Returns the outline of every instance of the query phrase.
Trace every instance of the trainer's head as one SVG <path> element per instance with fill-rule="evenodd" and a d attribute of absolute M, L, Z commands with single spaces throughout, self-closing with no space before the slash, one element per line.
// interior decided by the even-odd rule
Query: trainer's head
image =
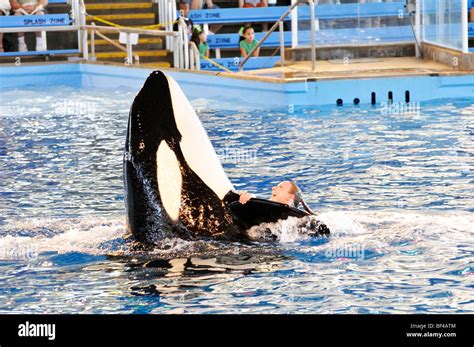
<path fill-rule="evenodd" d="M 283 181 L 277 185 L 272 188 L 272 195 L 270 200 L 281 203 L 286 204 L 290 206 L 297 207 L 301 201 L 301 191 L 297 185 L 293 182 L 289 181 Z"/>

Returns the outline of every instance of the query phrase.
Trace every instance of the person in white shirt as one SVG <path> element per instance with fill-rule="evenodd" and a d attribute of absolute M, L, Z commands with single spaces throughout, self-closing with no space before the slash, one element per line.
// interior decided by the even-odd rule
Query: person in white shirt
<path fill-rule="evenodd" d="M 48 4 L 48 0 L 10 0 L 10 4 L 15 16 L 24 15 L 41 15 L 45 14 L 44 7 Z M 25 42 L 24 33 L 18 33 L 18 48 L 19 52 L 25 52 L 28 50 Z M 43 42 L 41 36 L 41 32 L 36 32 L 36 51 L 44 50 L 43 46 Z"/>

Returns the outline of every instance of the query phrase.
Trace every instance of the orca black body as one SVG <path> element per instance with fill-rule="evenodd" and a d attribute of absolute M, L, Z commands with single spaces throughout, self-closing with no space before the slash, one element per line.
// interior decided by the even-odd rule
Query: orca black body
<path fill-rule="evenodd" d="M 205 131 L 190 104 L 175 81 L 161 72 L 155 71 L 148 78 L 134 101 L 130 111 L 124 158 L 124 174 L 125 196 L 129 229 L 138 241 L 149 243 L 161 232 L 170 231 L 182 236 L 234 236 L 240 232 L 223 202 L 225 196 L 233 187 L 224 172 Z"/>
<path fill-rule="evenodd" d="M 226 175 L 207 135 L 191 105 L 175 81 L 171 77 L 155 70 L 149 77 L 136 97 L 130 110 L 124 157 L 124 174 L 125 200 L 127 216 L 127 228 L 136 239 L 142 243 L 151 244 L 159 237 L 169 233 L 188 238 L 197 237 L 216 237 L 233 239 L 244 237 L 244 232 L 248 225 L 254 223 L 245 220 L 249 213 L 234 213 L 230 205 L 238 200 L 238 194 L 233 192 L 233 187 Z M 260 212 L 287 218 L 297 212 L 282 212 L 283 205 L 272 209 L 268 206 Z"/>

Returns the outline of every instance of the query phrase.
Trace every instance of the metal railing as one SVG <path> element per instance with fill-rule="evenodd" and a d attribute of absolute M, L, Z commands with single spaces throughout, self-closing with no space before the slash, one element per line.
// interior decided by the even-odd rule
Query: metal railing
<path fill-rule="evenodd" d="M 178 28 L 177 37 L 174 41 L 175 45 L 173 50 L 174 56 L 174 67 L 184 69 L 200 70 L 200 58 L 199 51 L 194 42 L 189 40 L 188 29 L 184 19 L 180 17 L 178 20 Z"/>
<path fill-rule="evenodd" d="M 78 46 L 83 59 L 88 61 L 95 60 L 95 35 L 100 37 L 118 49 L 122 51 L 126 52 L 126 60 L 127 66 L 134 63 L 139 64 L 139 59 L 136 54 L 134 58 L 131 36 L 133 34 L 160 37 L 165 37 L 170 47 L 179 47 L 177 43 L 179 34 L 173 31 L 172 24 L 168 23 L 171 30 L 166 31 L 160 30 L 152 30 L 136 28 L 104 26 L 98 26 L 93 23 L 89 25 L 86 24 L 87 11 L 83 0 L 70 0 L 72 25 L 58 26 L 24 27 L 4 28 L 0 28 L 0 33 L 39 32 L 76 31 L 78 36 Z M 126 37 L 125 47 L 119 43 L 105 36 L 104 33 L 123 33 Z M 89 32 L 91 36 L 91 50 L 89 53 L 89 44 L 88 42 Z"/>
<path fill-rule="evenodd" d="M 165 31 L 173 31 L 173 27 L 175 22 L 177 18 L 176 14 L 177 10 L 176 5 L 176 1 L 160 0 L 153 0 L 153 2 L 158 4 L 158 22 L 164 25 Z M 173 51 L 175 47 L 173 40 L 171 38 L 167 37 L 165 41 L 166 48 L 170 51 Z"/>
<path fill-rule="evenodd" d="M 103 26 L 89 25 L 85 25 L 80 27 L 87 42 L 88 32 L 100 34 L 103 33 L 124 33 L 126 36 L 126 47 L 124 48 L 117 43 L 113 43 L 120 46 L 116 48 L 121 49 L 127 53 L 126 61 L 127 65 L 133 64 L 134 60 L 132 45 L 131 41 L 131 35 L 133 34 L 164 37 L 177 37 L 179 33 L 157 30 L 152 30 L 132 28 L 120 28 Z M 84 49 L 83 54 L 84 59 L 90 60 L 88 50 L 88 45 L 85 45 Z M 95 55 L 95 40 L 91 40 L 91 54 L 93 51 Z M 139 63 L 139 59 L 135 59 L 135 63 Z"/>
<path fill-rule="evenodd" d="M 315 34 L 316 26 L 315 22 L 314 5 L 314 0 L 309 0 L 305 1 L 297 1 L 291 5 L 289 9 L 278 19 L 263 37 L 255 47 L 251 50 L 240 64 L 239 69 L 241 72 L 245 64 L 255 52 L 256 50 L 260 48 L 267 38 L 275 31 L 277 27 L 279 27 L 280 35 L 280 50 L 282 65 L 285 61 L 284 53 L 284 29 L 283 22 L 285 18 L 291 14 L 297 13 L 296 8 L 299 5 L 308 3 L 310 7 L 311 39 L 311 51 L 312 71 L 316 70 L 315 69 L 316 52 L 315 43 Z"/>
<path fill-rule="evenodd" d="M 83 0 L 79 0 L 79 16 L 81 25 L 80 28 L 82 32 L 80 36 L 80 41 L 82 45 L 81 49 L 84 59 L 89 60 L 95 60 L 95 36 L 96 34 L 120 50 L 126 52 L 126 65 L 139 64 L 139 55 L 133 55 L 133 47 L 131 37 L 131 35 L 140 35 L 160 37 L 164 37 L 169 46 L 176 47 L 176 42 L 178 37 L 178 33 L 172 31 L 172 23 L 170 30 L 154 30 L 123 27 L 96 26 L 93 22 L 93 25 L 86 25 L 86 18 L 87 14 L 86 7 Z M 125 48 L 120 43 L 113 40 L 104 35 L 104 33 L 121 33 L 125 34 Z M 89 57 L 88 44 L 88 37 L 89 31 L 91 34 L 91 54 L 92 58 Z M 78 0 L 71 0 L 74 2 Z"/>
<path fill-rule="evenodd" d="M 190 49 L 191 47 L 190 62 L 190 69 L 199 70 L 200 70 L 200 53 L 198 48 L 195 44 L 195 43 L 191 41 L 189 45 Z"/>

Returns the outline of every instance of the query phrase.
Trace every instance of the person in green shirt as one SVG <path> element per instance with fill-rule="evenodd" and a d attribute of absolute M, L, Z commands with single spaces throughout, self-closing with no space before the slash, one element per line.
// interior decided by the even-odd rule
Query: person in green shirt
<path fill-rule="evenodd" d="M 255 33 L 253 27 L 249 26 L 245 26 L 242 31 L 241 36 L 240 44 L 241 57 L 245 58 L 250 52 L 259 42 L 259 41 L 255 39 Z M 253 54 L 254 57 L 258 57 L 260 48 L 258 48 Z"/>
<path fill-rule="evenodd" d="M 207 42 L 207 38 L 204 32 L 194 27 L 193 32 L 193 33 L 191 37 L 191 41 L 194 42 L 199 51 L 200 56 L 201 58 L 205 57 L 208 58 L 209 56 L 209 47 Z"/>

